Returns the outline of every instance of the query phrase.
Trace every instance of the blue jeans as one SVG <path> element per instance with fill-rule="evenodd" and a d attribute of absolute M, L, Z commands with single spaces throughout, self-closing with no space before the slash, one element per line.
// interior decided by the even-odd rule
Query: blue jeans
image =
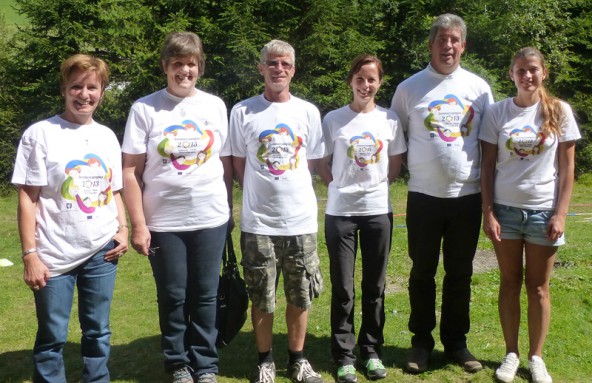
<path fill-rule="evenodd" d="M 218 374 L 218 353 L 215 345 L 217 336 L 216 323 L 217 292 L 221 260 L 227 232 L 227 223 L 219 227 L 187 232 L 151 232 L 151 247 L 154 251 L 154 255 L 149 256 L 156 285 L 161 335 L 161 346 L 163 350 L 165 371 L 170 372 L 188 365 L 199 375 L 207 373 Z"/>
<path fill-rule="evenodd" d="M 66 379 L 63 357 L 63 347 L 67 340 L 68 326 L 73 300 L 75 284 L 78 291 L 78 305 L 80 326 L 82 331 L 81 344 L 81 352 L 83 360 L 82 382 L 110 382 L 110 377 L 107 365 L 110 353 L 110 337 L 109 316 L 117 269 L 117 261 L 109 262 L 104 261 L 104 254 L 115 246 L 112 241 L 84 263 L 67 273 L 50 278 L 44 288 L 34 293 L 38 325 L 38 331 L 33 351 L 34 373 L 33 382 L 64 383 Z"/>

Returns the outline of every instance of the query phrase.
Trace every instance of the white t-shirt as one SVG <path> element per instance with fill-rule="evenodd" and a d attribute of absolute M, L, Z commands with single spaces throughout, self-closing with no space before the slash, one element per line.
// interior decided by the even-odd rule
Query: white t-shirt
<path fill-rule="evenodd" d="M 525 109 L 516 105 L 511 97 L 490 106 L 485 115 L 478 139 L 498 146 L 494 193 L 494 203 L 526 209 L 545 210 L 551 210 L 555 208 L 558 189 L 558 143 L 580 139 L 581 136 L 571 109 L 567 103 L 561 102 L 566 118 L 561 127 L 562 134 L 558 137 L 554 135 L 545 136 L 541 130 L 543 120 L 540 108 L 540 102 Z"/>
<path fill-rule="evenodd" d="M 183 98 L 175 97 L 163 89 L 138 100 L 132 106 L 127 122 L 122 149 L 123 153 L 136 154 L 147 154 L 143 176 L 143 208 L 148 229 L 155 232 L 190 231 L 220 226 L 229 219 L 229 211 L 226 188 L 223 178 L 223 167 L 219 156 L 230 156 L 230 146 L 228 142 L 228 124 L 225 104 L 221 99 L 197 89 L 194 96 Z"/>
<path fill-rule="evenodd" d="M 233 156 L 246 158 L 243 188 L 243 200 L 241 222 L 241 230 L 248 233 L 267 235 L 299 235 L 317 232 L 317 204 L 307 160 L 323 158 L 324 150 L 320 113 L 314 105 L 292 95 L 288 102 L 276 103 L 267 101 L 262 94 L 238 103 L 233 107 L 230 117 L 230 130 Z"/>
<path fill-rule="evenodd" d="M 335 216 L 361 216 L 385 214 L 392 211 L 389 198 L 388 168 L 389 157 L 406 152 L 406 146 L 398 116 L 392 111 L 378 106 L 372 111 L 368 113 L 355 113 L 348 105 L 327 114 L 323 120 L 323 132 L 326 149 L 326 156 L 332 155 L 332 171 L 333 181 L 329 184 L 328 191 L 326 213 Z"/>
<path fill-rule="evenodd" d="M 394 95 L 391 107 L 400 118 L 403 129 L 407 134 L 408 144 L 407 164 L 410 174 L 408 185 L 409 191 L 418 192 L 440 198 L 460 197 L 480 192 L 480 148 L 478 140 L 478 131 L 483 113 L 487 106 L 494 102 L 489 85 L 484 80 L 460 67 L 450 75 L 444 75 L 437 72 L 430 66 L 399 84 Z"/>
<path fill-rule="evenodd" d="M 15 185 L 27 185 L 41 187 L 37 205 L 35 239 L 40 259 L 48 268 L 52 276 L 63 274 L 83 263 L 108 243 L 115 234 L 118 226 L 117 217 L 117 209 L 112 192 L 122 189 L 121 154 L 119 143 L 114 133 L 108 128 L 96 122 L 86 125 L 73 124 L 57 116 L 33 124 L 25 131 L 19 144 L 12 181 Z"/>

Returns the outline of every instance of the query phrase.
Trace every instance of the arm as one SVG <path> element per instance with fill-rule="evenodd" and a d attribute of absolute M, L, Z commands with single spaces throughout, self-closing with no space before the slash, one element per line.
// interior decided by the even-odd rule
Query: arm
<path fill-rule="evenodd" d="M 25 185 L 20 185 L 18 192 L 18 206 L 17 213 L 19 234 L 21 241 L 21 247 L 23 252 L 36 248 L 35 230 L 36 226 L 36 212 L 40 189 L 41 187 Z M 24 280 L 27 285 L 32 288 L 37 286 L 41 288 L 45 287 L 47 281 L 50 277 L 49 269 L 42 262 L 39 258 L 38 253 L 35 251 L 26 255 L 22 258 L 24 265 Z"/>
<path fill-rule="evenodd" d="M 113 238 L 116 246 L 112 249 L 106 253 L 104 258 L 106 261 L 110 261 L 118 259 L 121 256 L 128 250 L 128 228 L 127 224 L 125 207 L 120 191 L 116 191 L 114 194 L 114 199 L 117 209 L 117 216 L 118 228 Z"/>
<path fill-rule="evenodd" d="M 329 155 L 319 160 L 318 167 L 317 171 L 323 182 L 328 186 L 331 182 L 333 178 L 330 165 L 332 159 L 332 155 Z"/>
<path fill-rule="evenodd" d="M 142 194 L 142 189 L 143 185 L 142 180 L 146 155 L 144 154 L 131 154 L 123 153 L 123 176 L 125 201 L 130 217 L 132 228 L 132 247 L 139 253 L 147 256 L 151 238 L 149 231 L 146 225 L 143 209 Z"/>
<path fill-rule="evenodd" d="M 403 154 L 399 154 L 397 155 L 389 156 L 388 173 L 388 180 L 389 184 L 390 184 L 395 181 L 395 180 L 398 176 L 400 172 L 402 161 L 403 163 Z"/>
<path fill-rule="evenodd" d="M 569 204 L 573 190 L 574 178 L 574 173 L 575 141 L 568 141 L 566 142 L 560 142 L 558 146 L 558 166 L 559 186 L 558 191 L 557 204 L 553 215 L 551 218 L 547 227 L 547 236 L 549 240 L 554 241 L 558 239 L 563 234 L 565 227 L 565 222 L 568 211 Z"/>
<path fill-rule="evenodd" d="M 230 232 L 234 229 L 235 223 L 233 217 L 233 160 L 232 156 L 224 156 L 220 158 L 223 166 L 224 172 L 224 180 L 227 192 L 227 197 L 229 209 L 229 213 L 228 232 Z"/>
<path fill-rule="evenodd" d="M 501 232 L 501 228 L 493 212 L 494 185 L 495 179 L 495 170 L 497 159 L 497 145 L 482 141 L 481 142 L 482 159 L 481 168 L 481 187 L 482 199 L 483 221 L 483 230 L 488 238 L 495 242 L 501 240 L 500 234 Z"/>
<path fill-rule="evenodd" d="M 246 162 L 246 158 L 244 157 L 240 157 L 232 156 L 232 163 L 234 172 L 241 188 L 243 187 L 244 175 Z"/>
<path fill-rule="evenodd" d="M 319 167 L 320 159 L 308 159 L 307 162 L 309 171 L 311 175 L 311 176 L 317 172 Z"/>

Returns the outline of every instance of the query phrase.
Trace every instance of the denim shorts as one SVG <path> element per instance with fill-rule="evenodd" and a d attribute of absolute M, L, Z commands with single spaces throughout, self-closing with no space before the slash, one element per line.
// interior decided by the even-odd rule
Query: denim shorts
<path fill-rule="evenodd" d="M 241 236 L 242 264 L 245 278 L 252 304 L 263 312 L 270 313 L 275 311 L 276 290 L 280 274 L 283 274 L 284 282 L 284 291 L 287 303 L 303 309 L 309 309 L 312 299 L 318 297 L 323 287 L 322 277 L 319 265 L 319 258 L 317 252 L 316 233 L 292 236 L 268 236 L 242 232 Z"/>
<path fill-rule="evenodd" d="M 565 244 L 564 233 L 556 241 L 552 241 L 547 238 L 547 228 L 550 218 L 554 215 L 554 210 L 535 210 L 518 208 L 499 204 L 494 204 L 494 213 L 501 227 L 501 238 L 510 240 L 521 239 L 533 244 L 547 246 L 559 246 Z"/>

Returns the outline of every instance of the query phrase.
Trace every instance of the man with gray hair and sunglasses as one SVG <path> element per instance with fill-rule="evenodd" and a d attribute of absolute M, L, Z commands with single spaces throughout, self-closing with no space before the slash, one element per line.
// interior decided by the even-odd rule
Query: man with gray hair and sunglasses
<path fill-rule="evenodd" d="M 252 306 L 251 314 L 259 357 L 258 368 L 251 383 L 274 383 L 275 367 L 272 352 L 273 324 L 278 276 L 283 273 L 284 289 L 287 303 L 285 316 L 288 330 L 288 374 L 294 383 L 323 383 L 321 376 L 313 370 L 303 353 L 309 311 L 312 299 L 318 296 L 322 288 L 322 282 L 317 251 L 317 206 L 311 175 L 318 161 L 324 154 L 320 113 L 314 105 L 290 94 L 290 84 L 295 72 L 295 54 L 292 45 L 280 40 L 272 40 L 262 48 L 258 69 L 264 80 L 265 88 L 263 94 L 241 101 L 233 107 L 230 117 L 230 132 L 234 169 L 243 191 L 241 222 L 241 236 L 242 264 Z"/>

